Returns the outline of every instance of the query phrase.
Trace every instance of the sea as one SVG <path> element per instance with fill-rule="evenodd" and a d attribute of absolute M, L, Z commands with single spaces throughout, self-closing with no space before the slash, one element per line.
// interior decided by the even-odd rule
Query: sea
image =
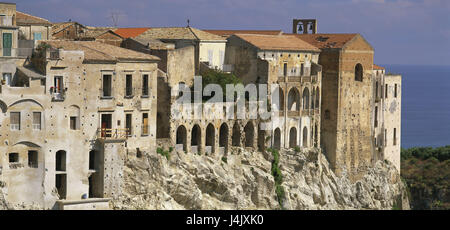
<path fill-rule="evenodd" d="M 429 66 L 407 65 L 381 65 L 386 68 L 386 73 L 402 74 L 402 111 L 401 144 L 401 148 L 422 147 L 436 147 L 450 145 L 450 66 Z"/>

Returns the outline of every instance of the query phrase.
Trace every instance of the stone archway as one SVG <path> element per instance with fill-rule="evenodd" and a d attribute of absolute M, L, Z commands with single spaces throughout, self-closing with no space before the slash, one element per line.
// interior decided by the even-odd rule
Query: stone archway
<path fill-rule="evenodd" d="M 214 148 L 215 146 L 215 129 L 213 125 L 211 124 L 209 124 L 206 129 L 206 145 L 205 152 L 208 153 L 212 153 L 216 150 Z"/>
<path fill-rule="evenodd" d="M 281 133 L 280 128 L 276 128 L 274 131 L 274 135 L 273 144 L 274 149 L 278 149 L 278 151 L 281 147 Z"/>
<path fill-rule="evenodd" d="M 307 142 L 308 138 L 308 130 L 306 126 L 303 128 L 303 141 L 302 139 L 303 146 L 304 148 L 308 147 L 308 140 Z"/>
<path fill-rule="evenodd" d="M 187 151 L 187 141 L 186 128 L 182 125 L 177 128 L 176 139 L 176 146 L 177 150 L 180 150 Z"/>
<path fill-rule="evenodd" d="M 245 138 L 245 147 L 254 147 L 254 126 L 252 122 L 250 120 L 244 128 Z"/>
<path fill-rule="evenodd" d="M 232 134 L 232 146 L 240 146 L 241 144 L 241 131 L 238 123 L 235 123 L 233 127 Z"/>
<path fill-rule="evenodd" d="M 219 146 L 222 150 L 223 148 L 223 153 L 227 153 L 228 152 L 228 148 L 229 130 L 228 125 L 225 123 L 224 123 L 220 126 L 219 135 Z"/>
<path fill-rule="evenodd" d="M 201 130 L 200 126 L 196 124 L 196 125 L 193 126 L 191 133 L 191 151 L 194 153 L 201 152 L 201 145 L 202 147 L 201 140 Z"/>
<path fill-rule="evenodd" d="M 297 143 L 297 129 L 294 127 L 292 127 L 289 132 L 289 146 L 290 148 L 294 148 L 294 147 L 298 146 Z"/>
<path fill-rule="evenodd" d="M 291 88 L 288 94 L 288 111 L 300 111 L 300 97 L 298 89 L 294 87 L 292 88 Z"/>
<path fill-rule="evenodd" d="M 306 86 L 303 91 L 303 109 L 309 109 L 310 107 L 309 103 L 310 99 L 310 95 L 309 90 Z"/>

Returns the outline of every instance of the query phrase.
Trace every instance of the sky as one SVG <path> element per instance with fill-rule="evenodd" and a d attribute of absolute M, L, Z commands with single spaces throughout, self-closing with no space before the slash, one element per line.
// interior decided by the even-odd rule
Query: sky
<path fill-rule="evenodd" d="M 318 22 L 318 33 L 360 33 L 375 49 L 375 64 L 439 65 L 450 65 L 450 0 L 342 0 L 338 1 L 324 0 L 75 0 L 2 0 L 17 3 L 17 10 L 47 19 L 53 22 L 59 22 L 71 20 L 85 25 L 96 26 L 113 26 L 112 14 L 118 19 L 117 23 L 118 27 L 159 27 L 186 26 L 188 18 L 192 27 L 203 29 L 280 29 L 288 33 L 292 33 L 292 18 L 316 18 Z"/>

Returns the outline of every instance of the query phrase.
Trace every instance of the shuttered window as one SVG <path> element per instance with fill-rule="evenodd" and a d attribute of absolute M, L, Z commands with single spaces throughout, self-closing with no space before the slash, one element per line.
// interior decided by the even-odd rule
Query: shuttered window
<path fill-rule="evenodd" d="M 34 130 L 41 130 L 41 112 L 33 112 L 33 122 L 32 126 Z"/>
<path fill-rule="evenodd" d="M 11 130 L 20 130 L 20 112 L 11 112 L 10 115 L 10 126 Z"/>

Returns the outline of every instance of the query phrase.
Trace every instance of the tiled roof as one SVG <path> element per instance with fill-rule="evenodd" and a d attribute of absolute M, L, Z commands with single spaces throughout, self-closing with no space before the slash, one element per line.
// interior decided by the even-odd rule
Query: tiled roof
<path fill-rule="evenodd" d="M 115 31 L 110 28 L 106 27 L 101 27 L 95 28 L 97 27 L 87 27 L 86 31 L 85 29 L 84 32 L 83 37 L 86 38 L 95 38 L 106 33 L 110 32 L 120 37 L 122 37 L 121 36 L 114 32 Z"/>
<path fill-rule="evenodd" d="M 158 50 L 170 50 L 175 48 L 175 45 L 171 43 L 165 43 L 159 40 L 155 39 L 151 39 L 133 38 L 129 38 L 145 46 L 147 46 L 151 49 Z"/>
<path fill-rule="evenodd" d="M 63 22 L 61 23 L 54 23 L 52 26 L 52 34 L 55 34 L 68 27 L 72 25 L 77 24 L 83 27 L 86 27 L 76 22 Z"/>
<path fill-rule="evenodd" d="M 280 35 L 283 33 L 282 30 L 202 30 L 209 33 L 210 33 L 227 38 L 228 37 L 232 35 L 239 34 L 254 34 L 273 35 Z"/>
<path fill-rule="evenodd" d="M 262 50 L 272 50 L 295 51 L 320 51 L 319 49 L 306 42 L 301 40 L 294 36 L 274 35 L 237 34 L 233 36 L 235 36 L 236 36 L 246 41 L 256 47 Z"/>
<path fill-rule="evenodd" d="M 115 30 L 114 31 L 114 32 L 124 38 L 132 38 L 136 37 L 141 34 L 147 31 L 150 28 L 120 28 Z"/>
<path fill-rule="evenodd" d="M 76 51 L 84 51 L 84 60 L 91 61 L 119 61 L 123 60 L 140 61 L 151 61 L 160 60 L 158 57 L 134 51 L 103 43 L 99 42 L 91 41 L 71 41 L 56 40 L 52 41 L 40 41 L 49 45 L 54 48 L 61 48 L 65 50 Z"/>
<path fill-rule="evenodd" d="M 17 25 L 52 25 L 48 20 L 35 16 L 30 15 L 19 11 L 16 11 L 16 21 Z"/>
<path fill-rule="evenodd" d="M 376 65 L 375 63 L 373 66 L 374 71 L 375 70 L 383 70 L 386 68 Z"/>
<path fill-rule="evenodd" d="M 150 39 L 173 40 L 198 40 L 209 41 L 213 40 L 218 41 L 225 41 L 225 39 L 219 36 L 197 29 L 189 27 L 166 27 L 162 28 L 151 28 L 137 37 L 144 39 Z"/>
<path fill-rule="evenodd" d="M 325 48 L 343 48 L 344 45 L 358 35 L 356 34 L 285 34 L 288 36 L 294 36 L 299 38 L 318 48 L 324 49 Z"/>

